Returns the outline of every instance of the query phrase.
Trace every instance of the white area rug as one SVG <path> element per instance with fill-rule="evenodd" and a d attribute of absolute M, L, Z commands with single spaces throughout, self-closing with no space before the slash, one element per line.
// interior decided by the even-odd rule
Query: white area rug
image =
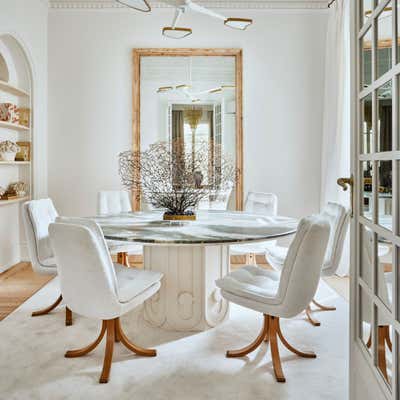
<path fill-rule="evenodd" d="M 322 282 L 317 298 L 323 303 L 336 305 L 338 310 L 334 312 L 315 313 L 323 325 L 316 328 L 304 322 L 303 315 L 291 320 L 282 320 L 282 329 L 289 341 L 300 349 L 316 351 L 318 359 L 302 359 L 289 353 L 284 347 L 280 347 L 284 373 L 288 383 L 280 384 L 275 381 L 269 350 L 265 344 L 247 357 L 236 359 L 225 359 L 225 350 L 244 346 L 256 337 L 261 327 L 261 315 L 237 306 L 232 306 L 230 320 L 217 328 L 201 333 L 186 333 L 168 332 L 147 326 L 138 310 L 124 316 L 121 323 L 129 337 L 139 345 L 158 348 L 157 358 L 144 358 L 133 355 L 120 344 L 116 344 L 109 384 L 98 385 L 103 359 L 105 340 L 94 352 L 82 358 L 68 359 L 63 357 L 65 350 L 86 346 L 97 337 L 101 323 L 74 315 L 74 326 L 64 327 L 64 307 L 57 308 L 52 314 L 31 319 L 30 314 L 33 310 L 46 306 L 58 296 L 58 282 L 53 280 L 18 309 L 0 323 L 0 399 L 38 399 L 42 400 L 77 399 L 184 400 L 199 399 L 282 400 L 286 399 L 301 400 L 346 400 L 348 390 L 347 373 L 348 321 L 348 305 Z"/>

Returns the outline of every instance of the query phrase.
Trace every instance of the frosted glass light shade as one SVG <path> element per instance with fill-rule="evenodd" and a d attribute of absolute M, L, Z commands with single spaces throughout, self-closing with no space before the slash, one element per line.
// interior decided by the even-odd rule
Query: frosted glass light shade
<path fill-rule="evenodd" d="M 189 28 L 182 28 L 174 27 L 176 28 L 170 27 L 164 27 L 162 31 L 163 35 L 169 38 L 178 39 L 182 39 L 192 34 L 192 30 Z"/>
<path fill-rule="evenodd" d="M 143 12 L 149 12 L 151 11 L 151 7 L 150 6 L 146 0 L 115 0 L 119 3 L 133 9 Z"/>
<path fill-rule="evenodd" d="M 230 27 L 231 28 L 240 30 L 244 30 L 253 23 L 252 19 L 234 18 L 227 18 L 224 22 L 225 25 Z"/>

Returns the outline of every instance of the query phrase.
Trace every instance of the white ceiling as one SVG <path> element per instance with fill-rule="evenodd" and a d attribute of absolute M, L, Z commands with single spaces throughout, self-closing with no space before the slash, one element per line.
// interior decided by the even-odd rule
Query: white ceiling
<path fill-rule="evenodd" d="M 240 0 L 197 0 L 197 3 L 201 4 L 207 7 L 216 8 L 227 8 L 250 9 L 322 9 L 326 8 L 330 2 L 330 0 L 252 0 L 248 1 Z M 110 0 L 49 0 L 50 7 L 55 8 L 90 8 L 94 9 L 101 8 L 116 8 L 121 7 L 116 1 Z M 168 7 L 168 4 L 174 4 L 174 0 L 160 1 L 150 0 L 151 6 L 155 8 Z"/>

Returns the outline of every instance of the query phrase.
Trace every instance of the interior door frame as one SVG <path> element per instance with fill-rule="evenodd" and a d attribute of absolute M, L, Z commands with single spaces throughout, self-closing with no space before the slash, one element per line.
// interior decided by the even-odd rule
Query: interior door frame
<path fill-rule="evenodd" d="M 137 48 L 132 51 L 133 63 L 132 105 L 132 151 L 136 153 L 140 151 L 140 83 L 141 71 L 140 73 L 141 58 L 146 56 L 159 57 L 180 57 L 203 56 L 216 56 L 235 57 L 236 99 L 236 152 L 235 156 L 237 175 L 236 188 L 235 186 L 236 200 L 235 202 L 237 210 L 243 210 L 243 189 L 244 185 L 243 178 L 243 62 L 242 49 L 234 48 Z M 132 207 L 134 211 L 139 211 L 141 206 L 141 198 L 140 194 L 133 190 L 132 195 Z"/>

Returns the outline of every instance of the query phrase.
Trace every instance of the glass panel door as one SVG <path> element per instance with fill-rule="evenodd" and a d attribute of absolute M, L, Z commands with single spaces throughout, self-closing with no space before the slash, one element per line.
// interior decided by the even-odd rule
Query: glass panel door
<path fill-rule="evenodd" d="M 354 126 L 359 130 L 354 135 L 353 158 L 354 174 L 356 178 L 357 197 L 353 235 L 356 267 L 352 273 L 354 294 L 353 298 L 355 318 L 353 328 L 354 336 L 351 340 L 351 345 L 364 356 L 359 363 L 368 366 L 373 378 L 367 380 L 368 385 L 379 387 L 384 399 L 399 400 L 399 355 L 398 336 L 400 332 L 400 311 L 399 306 L 400 296 L 398 292 L 400 231 L 399 230 L 399 168 L 400 158 L 399 135 L 399 105 L 400 53 L 399 49 L 400 23 L 400 0 L 358 0 L 354 10 L 357 44 L 354 51 L 357 67 L 356 81 L 353 86 L 357 89 Z"/>

